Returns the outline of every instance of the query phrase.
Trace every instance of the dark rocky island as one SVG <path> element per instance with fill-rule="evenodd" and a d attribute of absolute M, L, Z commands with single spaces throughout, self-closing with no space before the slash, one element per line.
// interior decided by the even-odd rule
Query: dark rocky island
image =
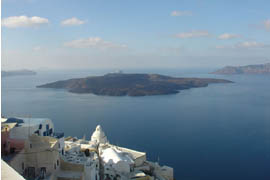
<path fill-rule="evenodd" d="M 36 75 L 36 72 L 29 70 L 15 70 L 11 71 L 1 71 L 1 73 L 2 77 L 15 76 L 19 76 L 32 75 Z"/>
<path fill-rule="evenodd" d="M 90 93 L 98 95 L 119 96 L 126 96 L 124 95 L 133 96 L 160 95 L 167 94 L 172 94 L 177 93 L 181 90 L 200 87 L 205 87 L 212 83 L 231 83 L 231 81 L 221 79 L 201 78 L 177 78 L 156 74 L 129 74 L 115 73 L 111 73 L 103 76 L 96 76 L 59 81 L 38 86 L 36 88 L 45 88 L 66 89 L 70 92 L 77 93 Z"/>
<path fill-rule="evenodd" d="M 243 66 L 233 67 L 235 66 L 227 66 L 221 69 L 211 73 L 214 74 L 223 74 L 227 75 L 236 74 L 270 74 L 270 63 L 266 63 L 268 64 L 251 65 Z"/>

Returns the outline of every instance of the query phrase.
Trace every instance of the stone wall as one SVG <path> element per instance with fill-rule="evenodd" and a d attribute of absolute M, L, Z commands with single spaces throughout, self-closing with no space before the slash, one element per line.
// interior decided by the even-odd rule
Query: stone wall
<path fill-rule="evenodd" d="M 60 169 L 64 171 L 76 171 L 83 172 L 84 170 L 84 165 L 80 164 L 71 163 L 67 162 L 62 159 L 60 159 Z"/>

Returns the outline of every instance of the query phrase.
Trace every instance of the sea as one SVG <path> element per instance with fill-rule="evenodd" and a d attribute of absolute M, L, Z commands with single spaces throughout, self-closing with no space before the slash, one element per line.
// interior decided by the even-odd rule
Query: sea
<path fill-rule="evenodd" d="M 223 84 L 212 84 L 207 87 L 184 90 L 177 94 L 136 97 L 125 96 L 121 97 L 101 96 L 90 94 L 76 94 L 61 90 L 36 88 L 37 85 L 66 79 L 98 75 L 103 75 L 113 70 L 107 69 L 98 70 L 83 70 L 77 71 L 73 70 L 59 71 L 38 71 L 36 76 L 15 76 L 2 78 L 2 116 L 50 118 L 54 123 L 56 132 L 64 132 L 66 136 L 75 136 L 79 138 L 85 136 L 88 140 L 99 123 L 105 132 L 110 143 L 140 151 L 146 152 L 149 160 L 157 162 L 161 165 L 173 166 L 175 179 L 188 180 L 270 180 L 270 75 L 217 75 L 209 74 L 210 69 L 123 69 L 125 73 L 156 73 L 178 77 L 200 77 L 221 78 L 233 81 L 235 83 Z"/>

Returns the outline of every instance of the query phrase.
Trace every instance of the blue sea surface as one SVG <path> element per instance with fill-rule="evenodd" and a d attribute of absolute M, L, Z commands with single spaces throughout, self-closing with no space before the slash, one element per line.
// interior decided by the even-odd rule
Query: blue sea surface
<path fill-rule="evenodd" d="M 218 75 L 208 74 L 206 70 L 193 70 L 157 69 L 155 70 L 126 70 L 126 72 L 157 73 L 179 77 L 210 77 L 227 79 L 236 82 L 229 84 L 212 84 L 207 87 L 184 90 L 177 94 L 139 97 L 121 97 L 99 96 L 91 94 L 75 94 L 62 90 L 36 88 L 37 85 L 72 78 L 93 75 L 102 75 L 109 70 L 101 70 L 50 72 L 40 72 L 35 76 L 18 76 L 2 78 L 2 116 L 20 116 L 43 117 L 52 118 L 57 132 L 65 132 L 65 136 L 76 136 L 80 138 L 84 135 L 89 139 L 96 126 L 100 124 L 104 130 L 110 142 L 117 145 L 146 152 L 148 160 L 157 161 L 162 165 L 173 166 L 175 178 L 180 180 L 270 180 L 270 75 Z"/>

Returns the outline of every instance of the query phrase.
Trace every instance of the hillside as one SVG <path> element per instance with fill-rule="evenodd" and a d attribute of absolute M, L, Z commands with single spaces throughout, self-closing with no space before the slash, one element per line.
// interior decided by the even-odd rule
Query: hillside
<path fill-rule="evenodd" d="M 214 72 L 211 73 L 214 74 L 270 74 L 270 63 L 266 63 L 268 64 L 253 65 L 241 66 L 227 66 Z"/>
<path fill-rule="evenodd" d="M 36 75 L 36 72 L 28 70 L 14 70 L 12 71 L 1 71 L 1 75 L 2 77 L 15 76 L 31 75 Z"/>

